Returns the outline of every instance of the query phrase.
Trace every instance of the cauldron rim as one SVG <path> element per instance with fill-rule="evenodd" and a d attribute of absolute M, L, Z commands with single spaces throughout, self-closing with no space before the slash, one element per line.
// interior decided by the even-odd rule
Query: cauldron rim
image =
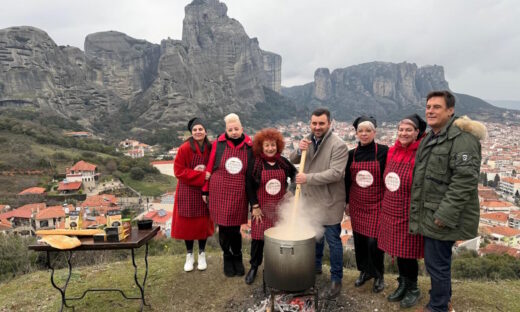
<path fill-rule="evenodd" d="M 282 227 L 272 227 L 264 231 L 264 240 L 268 239 L 269 240 L 279 243 L 282 243 L 299 244 L 308 242 L 310 240 L 315 240 L 315 236 L 316 237 L 314 233 L 302 238 L 294 239 L 282 239 L 271 236 L 272 233 L 280 229 Z"/>

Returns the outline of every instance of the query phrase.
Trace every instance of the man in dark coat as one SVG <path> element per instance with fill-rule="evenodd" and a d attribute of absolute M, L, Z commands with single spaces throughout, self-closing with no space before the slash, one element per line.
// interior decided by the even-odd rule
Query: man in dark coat
<path fill-rule="evenodd" d="M 467 240 L 477 236 L 480 210 L 478 196 L 478 182 L 481 159 L 481 146 L 479 140 L 486 136 L 486 129 L 482 124 L 465 117 L 459 118 L 454 116 L 455 97 L 448 91 L 434 91 L 427 96 L 426 111 L 426 120 L 431 129 L 419 146 L 416 156 L 411 197 L 409 228 L 411 234 L 420 234 L 424 236 L 424 252 L 426 268 L 431 278 L 430 300 L 424 309 L 428 311 L 447 311 L 451 300 L 451 262 L 452 246 L 456 240 Z"/>

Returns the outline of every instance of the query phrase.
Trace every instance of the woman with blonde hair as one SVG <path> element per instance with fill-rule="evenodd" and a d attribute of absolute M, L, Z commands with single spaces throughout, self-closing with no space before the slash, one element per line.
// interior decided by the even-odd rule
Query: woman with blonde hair
<path fill-rule="evenodd" d="M 384 187 L 382 178 L 385 168 L 388 146 L 375 143 L 377 122 L 373 117 L 360 116 L 353 123 L 359 142 L 357 147 L 349 151 L 349 155 L 345 173 L 346 201 L 347 205 L 346 212 L 350 215 L 353 232 L 356 262 L 360 274 L 355 283 L 355 287 L 360 287 L 367 281 L 374 278 L 374 282 L 372 290 L 374 293 L 381 292 L 384 288 L 384 252 L 379 249 L 377 242 L 379 227 L 379 219 L 384 191 Z"/>
<path fill-rule="evenodd" d="M 245 275 L 245 270 L 242 258 L 242 239 L 240 231 L 241 224 L 247 223 L 248 215 L 248 202 L 246 192 L 246 174 L 248 166 L 254 162 L 252 150 L 252 141 L 250 137 L 243 133 L 243 128 L 238 115 L 231 113 L 224 118 L 226 125 L 225 133 L 221 134 L 213 144 L 212 150 L 206 171 L 211 174 L 211 179 L 203 186 L 203 200 L 208 203 L 212 220 L 218 225 L 219 241 L 223 254 L 223 266 L 224 274 L 228 277 Z"/>

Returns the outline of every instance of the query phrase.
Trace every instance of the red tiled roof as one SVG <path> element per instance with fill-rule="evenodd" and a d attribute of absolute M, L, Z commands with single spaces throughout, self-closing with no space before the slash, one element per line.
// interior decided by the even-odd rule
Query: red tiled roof
<path fill-rule="evenodd" d="M 105 194 L 101 195 L 96 195 L 87 197 L 85 201 L 79 206 L 84 207 L 101 207 L 99 206 L 105 207 L 116 206 L 117 204 L 117 197 L 113 195 L 109 194 Z"/>
<path fill-rule="evenodd" d="M 62 181 L 63 182 L 59 182 L 58 191 L 79 190 L 81 187 L 82 183 L 81 181 L 71 182 L 66 183 Z"/>
<path fill-rule="evenodd" d="M 506 213 L 500 212 L 497 212 L 493 213 L 487 213 L 481 214 L 481 219 L 485 219 L 490 220 L 502 222 L 506 223 L 508 219 L 508 215 Z"/>
<path fill-rule="evenodd" d="M 520 183 L 520 179 L 513 178 L 509 177 L 505 177 L 500 181 L 506 182 L 512 184 L 518 184 Z"/>
<path fill-rule="evenodd" d="M 352 231 L 352 227 L 351 222 L 350 220 L 346 220 L 341 223 L 341 228 L 347 231 Z"/>
<path fill-rule="evenodd" d="M 38 213 L 36 214 L 35 219 L 38 220 L 50 219 L 54 218 L 65 217 L 65 213 L 63 207 L 64 206 L 51 206 L 46 209 L 42 210 Z M 69 209 L 71 209 L 74 207 L 71 205 L 69 205 Z"/>
<path fill-rule="evenodd" d="M 513 211 L 511 212 L 509 217 L 512 218 L 520 218 L 520 211 Z"/>
<path fill-rule="evenodd" d="M 8 219 L 14 217 L 29 219 L 31 218 L 33 213 L 36 213 L 45 209 L 46 209 L 46 204 L 44 203 L 36 203 L 34 204 L 29 204 L 22 206 L 18 208 L 2 214 L 0 214 L 0 219 Z"/>
<path fill-rule="evenodd" d="M 72 171 L 96 171 L 94 170 L 98 167 L 97 166 L 81 160 L 82 161 L 77 162 L 74 166 L 69 169 Z"/>
<path fill-rule="evenodd" d="M 0 219 L 0 231 L 12 229 L 12 227 L 11 222 L 10 222 L 6 219 Z"/>
<path fill-rule="evenodd" d="M 154 223 L 164 224 L 172 218 L 173 213 L 169 211 L 165 211 L 165 215 L 161 217 L 159 214 L 159 211 L 150 211 L 143 217 L 146 219 L 151 219 L 155 222 Z"/>
<path fill-rule="evenodd" d="M 41 195 L 45 193 L 45 188 L 39 187 L 31 187 L 24 190 L 17 194 L 20 195 L 31 195 L 29 194 L 37 195 Z"/>
<path fill-rule="evenodd" d="M 481 206 L 492 207 L 511 207 L 512 205 L 512 204 L 507 202 L 501 201 L 485 201 L 481 203 Z"/>
<path fill-rule="evenodd" d="M 519 258 L 520 258 L 520 250 L 511 247 L 495 244 L 489 244 L 485 247 L 480 249 L 479 252 L 482 254 L 508 254 L 514 257 Z"/>
<path fill-rule="evenodd" d="M 507 237 L 511 237 L 520 235 L 520 230 L 504 226 L 498 226 L 494 227 L 489 227 L 486 229 L 489 233 L 501 235 Z"/>
<path fill-rule="evenodd" d="M 86 228 L 89 226 L 93 225 L 97 225 L 106 224 L 107 221 L 105 216 L 96 216 L 96 220 L 95 221 L 87 220 L 84 219 L 82 223 L 82 228 Z"/>

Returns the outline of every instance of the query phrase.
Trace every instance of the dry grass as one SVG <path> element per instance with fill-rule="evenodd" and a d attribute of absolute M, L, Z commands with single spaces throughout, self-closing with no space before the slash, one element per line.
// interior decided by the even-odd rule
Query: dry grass
<path fill-rule="evenodd" d="M 152 306 L 144 311 L 242 311 L 263 299 L 261 273 L 253 285 L 249 286 L 244 283 L 243 277 L 226 278 L 222 273 L 221 253 L 209 252 L 208 257 L 209 269 L 203 272 L 196 271 L 188 273 L 183 272 L 184 255 L 149 257 L 150 268 L 146 291 L 146 299 Z M 453 286 L 453 301 L 456 311 L 520 311 L 520 302 L 517 297 L 520 292 L 520 281 L 481 282 L 455 280 Z M 49 272 L 41 271 L 20 277 L 0 286 L 0 311 L 55 311 L 59 309 L 60 298 L 58 292 L 50 286 Z M 395 275 L 386 275 L 387 288 L 381 294 L 371 294 L 371 281 L 360 288 L 354 288 L 353 284 L 358 272 L 345 269 L 342 293 L 336 302 L 330 302 L 327 306 L 327 311 L 407 311 L 400 309 L 398 304 L 386 302 L 386 297 L 396 286 Z M 121 287 L 128 291 L 129 295 L 137 295 L 138 291 L 133 284 L 133 268 L 129 261 L 90 267 L 84 267 L 74 271 L 69 288 L 71 296 L 81 294 L 84 289 L 91 287 Z M 90 293 L 83 300 L 76 302 L 76 311 L 135 311 L 139 309 L 139 302 L 125 300 L 117 293 Z M 420 277 L 419 283 L 423 294 L 420 304 L 425 305 L 430 282 L 427 277 Z M 321 289 L 328 283 L 329 276 L 326 272 L 316 280 Z M 59 270 L 57 274 L 60 280 L 64 279 L 66 270 Z M 138 265 L 144 265 L 141 259 Z"/>

